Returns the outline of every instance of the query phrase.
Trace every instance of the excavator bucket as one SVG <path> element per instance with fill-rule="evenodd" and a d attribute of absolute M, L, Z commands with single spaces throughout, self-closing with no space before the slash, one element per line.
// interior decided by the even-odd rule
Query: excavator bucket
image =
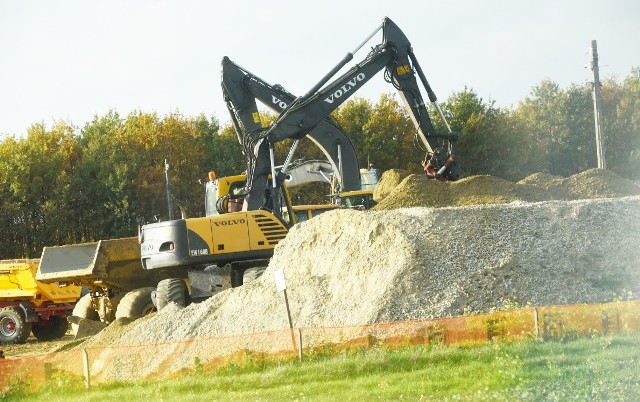
<path fill-rule="evenodd" d="M 107 327 L 107 324 L 100 321 L 93 320 L 79 317 L 75 316 L 69 316 L 67 319 L 69 323 L 74 324 L 78 327 L 74 331 L 75 339 L 79 339 L 92 336 L 97 334 L 105 328 Z"/>
<path fill-rule="evenodd" d="M 165 270 L 144 270 L 141 261 L 140 245 L 137 237 L 96 241 L 95 242 L 48 247 L 44 248 L 36 274 L 36 279 L 43 283 L 52 283 L 80 285 L 91 292 L 96 292 L 97 301 L 95 305 L 83 307 L 95 309 L 101 321 L 85 318 L 82 309 L 78 309 L 78 315 L 73 315 L 67 318 L 77 339 L 94 335 L 107 326 L 110 320 L 107 316 L 113 312 L 105 307 L 105 300 L 111 303 L 127 292 L 141 288 L 156 287 L 159 281 L 170 275 L 187 277 L 186 268 L 176 268 Z M 115 304 L 108 308 L 116 309 Z M 76 314 L 77 304 L 73 314 Z"/>
<path fill-rule="evenodd" d="M 98 250 L 100 247 L 100 242 L 91 243 L 53 247 L 45 247 L 42 256 L 37 275 L 37 279 L 42 281 L 57 280 L 65 280 L 71 278 L 84 277 L 88 277 L 92 276 L 97 277 L 104 275 L 104 259 L 100 257 Z"/>
<path fill-rule="evenodd" d="M 141 287 L 155 286 L 160 279 L 159 273 L 144 270 L 140 261 L 140 245 L 136 237 L 108 240 L 100 240 L 96 242 L 49 247 L 44 248 L 36 276 L 37 280 L 47 283 L 61 282 L 81 284 L 90 289 L 97 287 L 128 291 Z"/>

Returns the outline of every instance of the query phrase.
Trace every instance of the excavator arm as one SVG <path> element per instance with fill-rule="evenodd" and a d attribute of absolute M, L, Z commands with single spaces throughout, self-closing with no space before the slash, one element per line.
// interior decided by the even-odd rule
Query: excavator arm
<path fill-rule="evenodd" d="M 243 140 L 243 144 L 248 161 L 247 198 L 249 209 L 260 209 L 270 195 L 279 185 L 274 156 L 274 144 L 287 139 L 299 140 L 313 130 L 335 110 L 367 83 L 377 73 L 384 70 L 385 79 L 398 90 L 405 106 L 416 128 L 416 133 L 421 140 L 427 153 L 425 160 L 425 170 L 430 176 L 443 180 L 456 180 L 459 176 L 459 170 L 456 164 L 455 147 L 456 137 L 452 132 L 432 90 L 413 52 L 411 44 L 405 35 L 393 21 L 386 17 L 380 26 L 352 52 L 349 53 L 305 95 L 284 103 L 286 107 L 275 121 L 267 127 L 263 127 L 255 118 L 251 124 L 243 124 L 247 134 Z M 381 29 L 383 34 L 382 42 L 373 48 L 366 58 L 335 80 L 328 83 L 343 67 L 353 59 L 353 55 Z M 447 128 L 447 132 L 441 133 L 436 132 L 429 116 L 428 110 L 418 85 L 418 78 L 426 91 L 430 102 L 435 106 Z M 273 208 L 277 207 L 274 196 Z"/>
<path fill-rule="evenodd" d="M 444 115 L 437 103 L 437 98 L 430 86 L 415 56 L 410 42 L 394 22 L 385 17 L 382 24 L 367 40 L 379 30 L 383 31 L 383 42 L 373 48 L 366 59 L 329 84 L 325 85 L 340 69 L 353 59 L 353 53 L 348 53 L 342 61 L 304 96 L 296 99 L 261 135 L 269 142 L 277 142 L 287 138 L 301 138 L 305 133 L 342 104 L 378 72 L 384 69 L 385 79 L 397 89 L 423 143 L 439 176 L 451 180 L 457 179 L 458 175 L 455 165 L 455 152 L 454 147 L 456 136 L 452 133 Z M 429 98 L 440 114 L 447 128 L 447 133 L 436 133 L 417 82 L 418 77 L 422 83 Z"/>
<path fill-rule="evenodd" d="M 228 57 L 224 57 L 222 63 L 222 85 L 223 95 L 231 116 L 239 141 L 243 144 L 244 152 L 248 159 L 248 171 L 254 171 L 253 178 L 259 178 L 250 184 L 262 194 L 267 182 L 259 177 L 270 173 L 269 166 L 263 163 L 256 166 L 257 159 L 268 160 L 263 154 L 262 158 L 254 157 L 254 151 L 251 147 L 253 140 L 260 135 L 263 129 L 257 105 L 256 99 L 280 114 L 297 98 L 279 85 L 271 85 L 233 62 Z M 360 190 L 360 177 L 358 161 L 355 149 L 351 141 L 335 119 L 327 115 L 309 130 L 308 137 L 324 154 L 329 162 L 338 182 L 338 192 Z M 249 205 L 249 210 L 261 207 L 259 197 L 254 197 L 255 205 Z"/>

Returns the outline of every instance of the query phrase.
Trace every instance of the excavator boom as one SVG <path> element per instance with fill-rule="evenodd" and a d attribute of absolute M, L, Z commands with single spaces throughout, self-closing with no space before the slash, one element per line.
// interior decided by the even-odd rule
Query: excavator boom
<path fill-rule="evenodd" d="M 456 137 L 451 131 L 445 117 L 437 103 L 437 99 L 415 57 L 411 44 L 405 35 L 393 21 L 385 17 L 380 28 L 383 33 L 383 41 L 372 49 L 366 58 L 335 80 L 328 83 L 332 77 L 354 57 L 351 52 L 305 95 L 294 100 L 269 127 L 254 130 L 252 144 L 256 150 L 256 163 L 266 164 L 267 151 L 271 144 L 287 139 L 298 139 L 303 137 L 368 82 L 377 73 L 384 70 L 385 79 L 397 89 L 423 143 L 434 169 L 439 177 L 449 180 L 456 180 L 459 175 L 455 160 L 455 145 Z M 448 131 L 444 133 L 436 133 L 418 84 L 418 77 L 427 93 L 428 98 L 435 106 L 446 126 Z"/>
<path fill-rule="evenodd" d="M 410 42 L 396 24 L 388 18 L 385 18 L 381 27 L 383 34 L 383 42 L 375 47 L 364 60 L 353 67 L 339 78 L 323 87 L 332 76 L 325 76 L 314 88 L 321 88 L 295 100 L 268 129 L 265 135 L 272 143 L 288 138 L 295 138 L 299 137 L 336 109 L 381 70 L 385 70 L 385 77 L 399 92 L 412 119 L 420 133 L 424 144 L 430 152 L 438 147 L 433 140 L 437 138 L 444 138 L 450 143 L 454 143 L 455 135 L 450 131 L 440 134 L 435 131 L 416 79 L 416 74 L 420 78 L 432 103 L 437 104 L 437 99 L 416 59 Z M 351 57 L 346 57 L 331 71 L 338 71 Z"/>
<path fill-rule="evenodd" d="M 256 101 L 259 101 L 279 114 L 283 111 L 297 98 L 279 85 L 272 85 L 233 62 L 227 56 L 222 59 L 222 88 L 224 97 L 241 144 L 248 161 L 248 171 L 255 173 L 249 179 L 249 185 L 255 186 L 254 194 L 263 194 L 268 183 L 264 177 L 271 173 L 269 164 L 266 149 L 262 150 L 261 158 L 255 158 L 254 142 L 264 129 L 260 117 Z M 337 192 L 359 190 L 361 181 L 357 156 L 354 146 L 337 121 L 327 114 L 299 138 L 306 136 L 322 151 L 336 176 L 338 184 Z M 258 196 L 249 197 L 249 210 L 261 208 L 263 201 Z"/>

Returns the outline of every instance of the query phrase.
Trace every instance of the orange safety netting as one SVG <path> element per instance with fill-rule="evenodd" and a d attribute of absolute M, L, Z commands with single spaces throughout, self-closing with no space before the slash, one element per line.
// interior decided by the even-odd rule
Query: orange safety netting
<path fill-rule="evenodd" d="M 0 359 L 0 390 L 17 381 L 28 381 L 33 387 L 61 376 L 82 381 L 88 371 L 91 383 L 165 377 L 184 370 L 191 370 L 198 367 L 218 367 L 231 363 L 243 364 L 252 359 L 305 357 L 305 355 L 378 346 L 399 347 L 410 345 L 441 345 L 480 344 L 486 342 L 511 342 L 526 339 L 565 339 L 574 337 L 631 333 L 640 332 L 640 301 L 601 304 L 534 307 L 476 315 L 446 318 L 424 321 L 405 321 L 342 327 L 285 329 L 279 331 L 224 337 L 204 337 L 136 345 L 114 345 L 64 351 L 38 356 Z M 88 365 L 83 364 L 85 352 L 88 359 Z"/>

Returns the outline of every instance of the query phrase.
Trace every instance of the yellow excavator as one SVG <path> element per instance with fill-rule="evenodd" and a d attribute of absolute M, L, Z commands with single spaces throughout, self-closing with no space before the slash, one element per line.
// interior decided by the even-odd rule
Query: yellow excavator
<path fill-rule="evenodd" d="M 356 156 L 343 158 L 351 143 L 329 115 L 377 73 L 384 70 L 385 79 L 398 90 L 427 153 L 428 170 L 435 179 L 456 180 L 459 176 L 455 155 L 455 136 L 452 132 L 405 35 L 391 19 L 385 18 L 381 26 L 339 63 L 304 96 L 295 97 L 278 86 L 269 86 L 225 57 L 222 62 L 222 81 L 223 93 L 247 161 L 247 173 L 244 187 L 223 197 L 220 204 L 234 200 L 243 202 L 241 211 L 199 218 L 181 219 L 142 225 L 140 232 L 141 261 L 144 269 L 162 271 L 178 267 L 186 267 L 204 277 L 202 273 L 211 272 L 211 278 L 228 273 L 230 286 L 237 286 L 252 278 L 267 265 L 276 244 L 286 236 L 291 225 L 296 223 L 291 201 L 283 187 L 287 169 L 300 139 L 308 136 L 317 142 L 339 175 L 340 192 L 362 190 Z M 159 283 L 155 296 L 158 309 L 170 302 L 185 305 L 190 297 L 184 279 L 173 276 Z M 328 81 L 352 59 L 354 54 L 381 29 L 383 42 L 374 47 L 364 60 L 333 81 Z M 280 114 L 273 123 L 263 126 L 256 104 L 257 87 L 267 87 L 273 92 L 262 101 L 272 108 L 282 108 Z M 435 132 L 418 84 L 418 77 L 448 129 L 446 133 Z M 280 168 L 275 164 L 274 145 L 285 140 L 292 140 L 291 149 Z M 216 287 L 222 287 L 219 280 L 214 279 L 194 288 L 212 291 Z M 355 163 L 356 168 L 344 169 L 344 163 Z M 355 172 L 355 176 L 345 177 L 345 172 Z M 193 297 L 194 280 L 191 280 L 191 297 Z"/>

